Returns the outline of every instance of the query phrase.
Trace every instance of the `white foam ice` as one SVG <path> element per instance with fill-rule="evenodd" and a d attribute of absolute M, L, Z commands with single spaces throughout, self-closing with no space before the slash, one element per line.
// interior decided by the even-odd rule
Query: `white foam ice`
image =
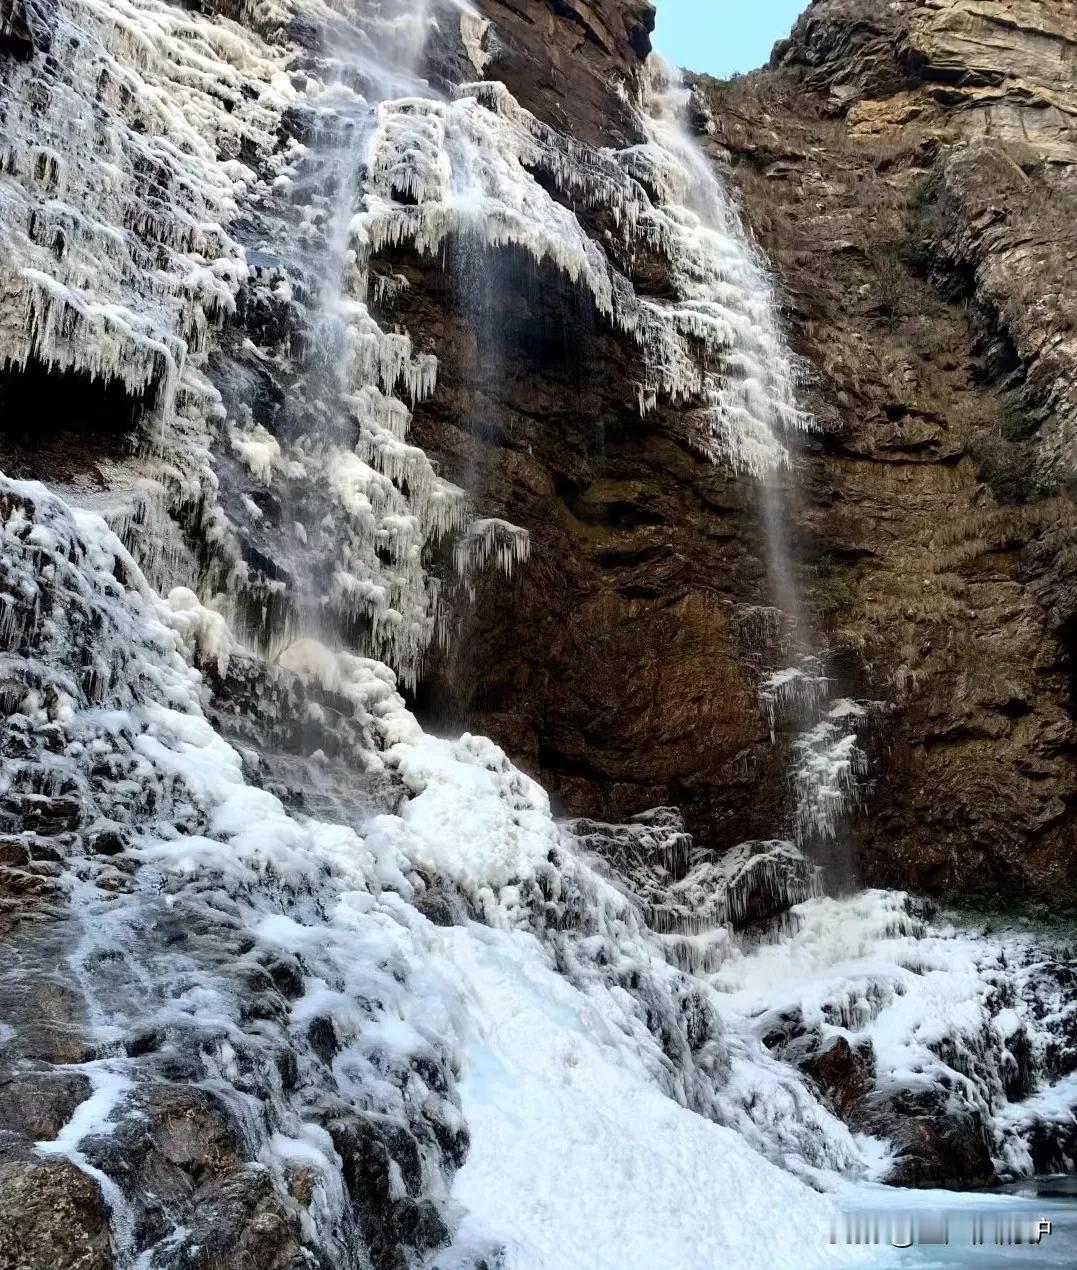
<path fill-rule="evenodd" d="M 603 998 L 581 991 L 555 974 L 538 942 L 500 932 L 451 930 L 444 932 L 440 952 L 468 1000 L 469 1016 L 460 1089 L 464 1114 L 472 1130 L 472 1149 L 453 1190 L 466 1210 L 454 1250 L 433 1260 L 439 1270 L 466 1266 L 493 1241 L 504 1247 L 505 1270 L 708 1270 L 723 1263 L 744 1270 L 804 1270 L 828 1264 L 872 1264 L 874 1257 L 859 1249 L 829 1249 L 827 1239 L 836 1204 L 752 1152 L 740 1135 L 681 1107 L 654 1087 L 646 1069 L 611 1026 Z"/>
<path fill-rule="evenodd" d="M 744 1266 L 763 1264 L 754 1234 L 692 1186 L 705 1159 L 714 1190 L 740 1193 L 762 1170 L 799 1221 L 822 1231 L 830 1204 L 806 1185 L 764 1163 L 752 1148 L 780 1129 L 781 1153 L 808 1155 L 805 1167 L 856 1167 L 850 1135 L 778 1064 L 756 1063 L 736 1038 L 726 1042 L 712 992 L 667 964 L 629 898 L 575 855 L 551 816 L 547 796 L 487 740 L 466 736 L 454 741 L 425 736 L 403 706 L 387 668 L 307 642 L 289 651 L 294 672 L 315 676 L 352 701 L 373 738 L 363 763 L 392 774 L 408 795 L 398 812 L 376 815 L 360 829 L 293 816 L 270 792 L 247 784 L 242 758 L 211 727 L 201 712 L 199 677 L 180 655 L 192 644 L 189 597 L 158 600 L 112 532 L 90 512 L 74 518 L 39 485 L 8 485 L 4 551 L 9 576 L 17 576 L 23 545 L 53 560 L 49 595 L 66 604 L 69 586 L 99 615 L 101 649 L 113 656 L 122 639 L 127 695 L 102 715 L 71 689 L 63 702 L 33 692 L 15 711 L 58 729 L 69 774 L 87 759 L 131 772 L 120 785 L 162 790 L 132 840 L 133 886 L 109 885 L 106 862 L 78 857 L 70 861 L 72 918 L 82 933 L 70 963 L 90 1005 L 88 1020 L 107 1058 L 75 1067 L 92 1076 L 94 1092 L 46 1149 L 102 1175 L 123 1248 L 134 1249 L 123 1212 L 133 1197 L 113 1191 L 100 1140 L 124 1124 L 153 1080 L 121 1044 L 135 1029 L 173 1038 L 206 1063 L 208 1084 L 244 1126 L 248 1147 L 282 1182 L 300 1165 L 316 1170 L 309 1237 L 325 1251 L 336 1247 L 348 1225 L 338 1163 L 317 1120 L 319 1082 L 329 1079 L 306 1040 L 313 1021 L 328 1019 L 335 1052 L 331 1074 L 335 1096 L 419 1130 L 433 1116 L 448 1134 L 471 1133 L 473 1170 L 452 1193 L 472 1206 L 460 1238 L 510 1244 L 510 1265 L 564 1266 L 583 1249 L 588 1212 L 639 1234 L 638 1265 L 704 1265 L 732 1253 Z M 246 1019 L 239 984 L 265 956 L 297 957 L 304 988 L 279 1024 Z M 453 888 L 480 919 L 451 929 L 436 927 L 413 905 L 434 885 Z M 447 1200 L 453 1171 L 437 1148 L 428 1144 L 422 1153 L 426 1193 Z M 246 948 L 233 963 L 168 935 L 176 924 Z M 509 1204 L 519 1205 L 530 1160 L 551 1188 L 507 1231 Z M 299 1056 L 298 1089 L 289 1094 L 271 1077 L 273 1047 L 283 1043 Z M 641 1193 L 650 1193 L 668 1222 L 666 1263 L 638 1211 Z M 424 1081 L 431 1061 L 463 1076 L 462 1096 Z M 87 785 L 101 815 L 122 817 L 121 791 Z M 791 1228 L 772 1244 L 789 1266 L 805 1264 Z M 255 1116 L 245 1074 L 254 1068 L 266 1079 Z M 554 1237 L 546 1222 L 550 1204 L 565 1205 L 566 1229 Z M 628 1106 L 636 1109 L 631 1131 L 616 1129 Z M 751 1105 L 770 1101 L 765 1125 Z M 46 625 L 38 638 L 63 640 Z"/>
<path fill-rule="evenodd" d="M 877 1094 L 933 1092 L 950 1106 L 975 1112 L 987 1127 L 997 1168 L 1003 1176 L 1022 1176 L 1034 1171 L 1028 1138 L 1034 1122 L 1074 1123 L 1074 1081 L 1059 1043 L 1076 1011 L 1061 982 L 1044 973 L 1046 950 L 1020 931 L 990 934 L 942 921 L 927 921 L 901 892 L 868 891 L 846 899 L 814 898 L 793 908 L 794 926 L 786 938 L 729 956 L 710 981 L 723 991 L 723 1011 L 761 1034 L 783 1015 L 827 1043 L 837 1037 L 872 1047 Z"/>

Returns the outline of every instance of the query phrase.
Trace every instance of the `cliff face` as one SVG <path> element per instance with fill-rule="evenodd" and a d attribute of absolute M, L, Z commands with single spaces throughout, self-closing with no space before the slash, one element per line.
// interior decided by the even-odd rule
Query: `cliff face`
<path fill-rule="evenodd" d="M 636 123 L 624 99 L 617 91 L 618 84 L 630 90 L 648 53 L 656 16 L 650 0 L 546 0 L 538 4 L 509 0 L 486 0 L 479 8 L 494 26 L 483 49 L 488 60 L 483 69 L 487 78 L 501 80 L 510 86 L 517 101 L 544 122 L 590 145 L 623 145 L 636 134 Z"/>
<path fill-rule="evenodd" d="M 697 446 L 702 404 L 661 400 L 646 414 L 640 408 L 640 351 L 631 335 L 612 326 L 549 263 L 539 266 L 520 254 L 471 250 L 464 244 L 448 277 L 440 263 L 389 254 L 385 265 L 411 282 L 386 308 L 386 319 L 421 333 L 439 355 L 439 392 L 415 412 L 416 438 L 485 506 L 527 528 L 533 542 L 530 564 L 509 582 L 481 583 L 450 622 L 462 632 L 445 654 L 429 659 L 418 694 L 419 712 L 438 726 L 470 728 L 496 736 L 574 812 L 616 820 L 662 803 L 682 806 L 692 827 L 712 849 L 770 835 L 782 816 L 781 760 L 758 713 L 753 659 L 761 654 L 759 608 L 770 604 L 758 492 L 751 480 L 712 462 Z M 645 6 L 558 7 L 556 24 L 544 10 L 491 3 L 483 7 L 495 24 L 488 75 L 507 73 L 509 86 L 537 116 L 588 140 L 619 145 L 638 139 L 624 123 L 617 83 L 639 83 L 652 16 Z M 570 195 L 565 202 L 644 300 L 664 304 L 674 293 L 667 260 L 626 238 L 615 218 Z M 551 31 L 553 69 L 522 56 Z M 622 56 L 609 75 L 611 48 Z M 593 102 L 604 93 L 596 127 Z"/>
<path fill-rule="evenodd" d="M 381 626 L 372 648 L 418 679 L 416 707 L 431 723 L 495 735 L 575 813 L 616 820 L 662 803 L 681 806 L 697 839 L 714 851 L 774 834 L 788 805 L 786 745 L 757 707 L 761 675 L 777 666 L 761 487 L 700 452 L 701 402 L 663 398 L 640 413 L 641 345 L 548 257 L 446 233 L 434 254 L 388 236 L 374 254 L 379 331 L 408 331 L 417 399 L 411 437 L 476 507 L 529 531 L 528 568 L 442 591 L 456 635 L 446 651 L 421 652 L 433 632 L 434 594 L 420 572 L 401 583 L 320 495 L 342 477 L 303 448 L 325 413 L 324 389 L 304 373 L 329 231 L 324 190 L 341 178 L 312 139 L 310 88 L 329 72 L 316 25 L 262 13 L 235 69 L 231 44 L 206 25 L 196 81 L 176 13 L 154 20 L 176 57 L 143 67 L 159 86 L 158 105 L 119 90 L 122 52 L 108 26 L 102 40 L 115 66 L 80 107 L 109 121 L 112 164 L 139 196 L 90 181 L 82 153 L 57 167 L 47 156 L 77 149 L 65 109 L 88 92 L 83 49 L 46 4 L 5 10 L 6 123 L 14 136 L 35 128 L 39 146 L 9 160 L 21 196 L 9 205 L 18 267 L 4 274 L 7 365 L 0 388 L 12 424 L 1 441 L 7 471 L 97 489 L 133 527 L 129 543 L 155 579 L 180 550 L 252 643 L 274 653 L 300 595 L 349 640 L 358 636 L 339 566 L 343 536 L 350 568 L 386 582 L 405 627 Z M 805 593 L 830 644 L 827 672 L 843 692 L 887 704 L 874 729 L 876 790 L 853 831 L 868 879 L 972 896 L 983 885 L 1061 903 L 1072 890 L 1074 565 L 1073 558 L 1072 136 L 1067 123 L 1072 16 L 1067 5 L 832 3 L 813 3 L 770 69 L 726 85 L 697 83 L 698 123 L 739 187 L 746 217 L 775 268 L 805 372 L 805 398 L 824 431 L 808 443 L 785 493 Z M 518 5 L 490 2 L 483 18 L 445 26 L 429 66 L 436 83 L 500 78 L 535 119 L 580 142 L 622 149 L 641 139 L 633 109 L 653 14 L 647 5 Z M 631 284 L 638 303 L 665 306 L 675 290 L 668 265 L 579 189 L 560 188 L 555 164 L 538 179 Z M 461 514 L 432 466 L 418 463 L 409 488 L 434 490 L 444 510 L 423 551 Z M 159 459 L 138 438 L 174 403 L 182 423 Z M 109 304 L 69 302 L 86 280 L 103 260 Z M 388 513 L 405 517 L 418 506 L 406 483 Z M 37 401 L 63 426 L 27 427 Z M 177 522 L 182 542 L 157 542 L 162 516 Z M 437 356 L 438 391 L 422 386 L 426 354 Z M 113 224 L 149 249 L 118 249 Z M 197 182 L 175 160 L 185 151 L 196 155 Z M 53 59 L 27 95 L 50 39 Z M 199 133 L 209 127 L 218 152 L 211 162 Z M 452 580 L 451 546 L 434 569 Z"/>
<path fill-rule="evenodd" d="M 1074 605 L 1072 256 L 1074 15 L 1070 4 L 814 2 L 768 70 L 725 85 L 699 81 L 695 96 L 718 163 L 730 162 L 748 220 L 778 273 L 813 412 L 824 428 L 800 457 L 801 506 L 788 493 L 805 591 L 831 644 L 829 672 L 849 692 L 893 707 L 877 731 L 879 790 L 856 829 L 872 879 L 971 894 L 984 880 L 1058 900 L 1072 884 Z M 5 121 L 13 136 L 35 130 L 39 148 L 11 154 L 10 259 L 5 275 L 2 461 L 10 472 L 106 492 L 136 529 L 172 517 L 202 584 L 227 596 L 235 623 L 268 650 L 299 589 L 321 596 L 328 621 L 352 634 L 337 574 L 341 522 L 323 518 L 310 493 L 335 476 L 278 457 L 316 424 L 323 403 L 293 368 L 312 348 L 308 326 L 328 223 L 317 191 L 338 177 L 301 155 L 313 124 L 306 93 L 327 71 L 316 28 L 300 16 L 259 15 L 255 37 L 201 28 L 197 70 L 186 67 L 181 18 L 166 8 L 153 20 L 175 57 L 141 67 L 159 88 L 155 101 L 125 91 L 119 36 L 92 28 L 113 69 L 103 79 L 84 74 L 85 46 L 46 3 L 3 9 Z M 759 484 L 698 452 L 700 404 L 664 400 L 640 415 L 640 344 L 547 260 L 516 247 L 494 250 L 461 234 L 432 256 L 387 237 L 374 256 L 381 328 L 408 330 L 415 354 L 437 350 L 439 391 L 419 389 L 412 435 L 478 506 L 528 530 L 533 546 L 529 568 L 448 599 L 460 637 L 426 658 L 415 702 L 429 720 L 494 734 L 577 813 L 617 819 L 657 804 L 679 804 L 700 840 L 716 850 L 773 833 L 783 814 L 785 756 L 757 707 L 760 670 L 771 663 L 770 591 Z M 654 14 L 647 4 L 489 4 L 485 17 L 446 27 L 429 68 L 435 79 L 500 78 L 534 117 L 578 141 L 623 148 L 640 138 L 627 98 L 637 91 Z M 638 300 L 663 305 L 673 293 L 668 264 L 551 171 L 538 177 L 631 282 Z M 412 578 L 398 600 L 413 633 L 380 635 L 413 676 L 433 622 L 427 585 Z M 67 110 L 72 100 L 107 123 L 113 186 L 92 181 Z M 182 423 L 165 465 L 150 459 L 138 433 L 174 404 Z M 80 288 L 103 261 L 108 303 L 85 302 Z M 132 532 L 148 542 L 141 563 L 165 576 L 153 533 Z M 30 427 L 35 402 L 63 426 Z M 181 172 L 178 153 L 193 154 L 197 181 Z M 279 246 L 293 236 L 305 244 L 299 261 Z M 413 487 L 436 480 L 430 467 L 411 473 Z"/>
<path fill-rule="evenodd" d="M 1074 354 L 1072 330 L 1074 8 L 1069 4 L 815 2 L 766 70 L 726 84 L 697 80 L 698 122 L 740 189 L 746 218 L 777 271 L 812 410 L 822 427 L 798 462 L 801 505 L 787 486 L 804 590 L 831 647 L 830 672 L 846 690 L 890 705 L 879 731 L 878 789 L 854 830 L 868 879 L 952 895 L 1031 894 L 1053 905 L 1071 902 L 1074 873 Z M 417 417 L 423 440 L 457 471 L 479 472 L 490 501 L 531 529 L 537 548 L 532 566 L 506 591 L 480 596 L 463 641 L 430 674 L 420 700 L 433 716 L 496 734 L 575 809 L 614 818 L 660 801 L 681 804 L 701 839 L 716 848 L 768 832 L 780 814 L 782 760 L 753 705 L 752 655 L 767 661 L 757 611 L 769 602 L 758 486 L 700 461 L 690 443 L 691 411 L 661 409 L 641 422 L 630 398 L 632 346 L 596 329 L 592 316 L 519 267 L 510 286 L 429 307 L 436 284 L 412 288 L 447 354 L 440 398 Z M 514 335 L 506 365 L 483 358 L 482 326 Z M 662 295 L 664 270 L 637 259 L 637 284 Z"/>
<path fill-rule="evenodd" d="M 511 581 L 483 585 L 461 616 L 462 634 L 429 668 L 419 691 L 419 708 L 436 724 L 492 733 L 556 791 L 570 810 L 615 821 L 656 805 L 679 805 L 713 846 L 768 836 L 781 817 L 777 759 L 759 716 L 740 627 L 751 621 L 750 605 L 767 600 L 761 531 L 749 484 L 706 460 L 693 446 L 694 417 L 667 405 L 641 421 L 635 389 L 637 355 L 630 340 L 609 331 L 549 274 L 538 274 L 525 263 L 478 260 L 497 282 L 459 303 L 423 271 L 393 314 L 435 335 L 442 352 L 440 392 L 416 417 L 423 446 L 440 455 L 451 477 L 479 487 L 488 506 L 530 530 L 532 559 Z M 503 360 L 487 351 L 509 337 Z"/>
<path fill-rule="evenodd" d="M 1075 509 L 1073 289 L 1074 229 L 1077 8 L 1071 4 L 937 0 L 881 6 L 848 0 L 816 0 L 765 70 L 729 84 L 700 83 L 717 160 L 729 155 L 748 219 L 782 279 L 791 331 L 807 363 L 811 398 L 826 435 L 803 456 L 806 496 L 798 520 L 809 589 L 834 641 L 862 654 L 878 694 L 894 703 L 876 802 L 860 827 L 868 877 L 952 894 L 1035 892 L 1050 905 L 1072 901 L 1074 872 Z"/>

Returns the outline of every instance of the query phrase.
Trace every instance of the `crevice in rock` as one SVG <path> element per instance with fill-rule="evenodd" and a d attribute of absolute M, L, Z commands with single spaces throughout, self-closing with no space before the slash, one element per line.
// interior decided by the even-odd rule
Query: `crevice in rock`
<path fill-rule="evenodd" d="M 62 483 L 83 477 L 104 481 L 96 465 L 105 460 L 119 460 L 129 455 L 137 444 L 139 426 L 151 405 L 146 397 L 133 395 L 121 381 L 92 376 L 83 370 L 63 369 L 32 359 L 21 367 L 11 364 L 0 371 L 0 467 L 11 477 Z"/>

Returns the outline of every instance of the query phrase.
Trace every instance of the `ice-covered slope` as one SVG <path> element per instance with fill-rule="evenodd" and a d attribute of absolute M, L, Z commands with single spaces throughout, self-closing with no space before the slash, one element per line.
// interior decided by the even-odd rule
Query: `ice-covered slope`
<path fill-rule="evenodd" d="M 873 1042 L 879 1095 L 925 1090 L 975 1101 L 1010 1168 L 1027 1170 L 1037 1105 L 1064 1110 L 1063 1089 L 1020 1103 L 1067 1055 L 1047 1055 L 1074 1009 L 1029 944 L 995 941 L 913 923 L 897 896 L 801 905 L 792 936 L 754 950 L 729 943 L 717 975 L 694 977 L 666 963 L 666 939 L 649 931 L 629 890 L 594 871 L 574 837 L 554 824 L 545 794 L 486 740 L 425 737 L 380 665 L 306 644 L 292 655 L 290 673 L 347 700 L 366 742 L 348 756 L 357 781 L 381 781 L 384 810 L 353 829 L 290 813 L 203 717 L 202 682 L 185 657 L 216 665 L 236 654 L 221 620 L 181 591 L 162 602 L 101 519 L 67 509 L 39 485 L 3 485 L 10 737 L 25 738 L 6 766 L 4 805 L 42 818 L 67 809 L 66 830 L 22 835 L 23 870 L 47 899 L 14 938 L 31 985 L 33 941 L 45 931 L 64 951 L 55 979 L 76 1005 L 67 1051 L 28 1048 L 35 995 L 8 1000 L 8 1047 L 35 1071 L 74 1081 L 68 1113 L 38 1139 L 21 1167 L 33 1174 L 66 1160 L 98 1183 L 119 1264 L 180 1265 L 197 1244 L 238 1248 L 257 1214 L 273 1213 L 283 1241 L 320 1250 L 332 1265 L 364 1265 L 362 1249 L 451 1247 L 434 1265 L 454 1266 L 504 1245 L 509 1266 L 667 1266 L 823 1264 L 832 1203 L 812 1188 L 876 1174 L 888 1150 L 878 1139 L 852 1137 L 796 1069 L 766 1051 L 764 1034 L 794 1019 L 793 1037 L 848 1035 Z M 205 1150 L 217 1153 L 197 1208 L 180 1179 Z M 221 1187 L 248 1186 L 258 1212 L 222 1212 Z M 778 1194 L 784 1214 L 761 1251 L 754 1226 Z M 186 1117 L 193 1142 L 177 1156 L 175 1116 Z M 371 1149 L 385 1154 L 377 1177 L 363 1161 Z M 863 1126 L 891 1127 L 881 1110 Z"/>
<path fill-rule="evenodd" d="M 218 660 L 230 654 L 220 622 L 182 593 L 160 601 L 99 517 L 73 514 L 40 486 L 4 483 L 4 567 L 23 586 L 8 606 L 8 648 L 19 650 L 11 717 L 16 734 L 48 740 L 7 765 L 6 806 L 64 796 L 98 852 L 82 855 L 75 834 L 60 835 L 53 868 L 38 872 L 55 902 L 37 916 L 66 945 L 58 982 L 78 1000 L 77 1054 L 48 1066 L 84 1089 L 53 1134 L 39 1138 L 23 1166 L 32 1173 L 67 1160 L 99 1184 L 118 1264 L 179 1265 L 206 1239 L 233 1248 L 246 1232 L 213 1212 L 216 1188 L 202 1185 L 199 1208 L 175 1183 L 178 1160 L 168 1117 L 183 1114 L 235 1158 L 214 1163 L 218 1186 L 238 1176 L 292 1238 L 340 1265 L 363 1265 L 364 1248 L 440 1245 L 486 1253 L 505 1244 L 510 1266 L 598 1265 L 615 1252 L 611 1232 L 635 1222 L 631 1265 L 702 1266 L 732 1254 L 740 1265 L 802 1265 L 804 1229 L 822 1238 L 831 1204 L 757 1155 L 750 1101 L 785 1092 L 773 1109 L 789 1152 L 806 1151 L 817 1166 L 860 1167 L 849 1135 L 794 1080 L 740 1057 L 735 1093 L 725 1091 L 731 1055 L 714 991 L 667 965 L 630 900 L 595 873 L 550 817 L 546 796 L 486 740 L 424 737 L 379 665 L 306 648 L 298 675 L 333 677 L 371 741 L 349 761 L 392 779 L 403 801 L 356 830 L 289 814 L 274 795 L 248 782 L 241 757 L 212 730 L 200 708 L 200 680 L 182 650 Z M 738 1212 L 709 1212 L 709 1193 L 745 1193 L 750 1177 L 761 1208 L 778 1191 L 799 1218 L 762 1254 Z M 457 924 L 435 924 L 420 910 L 435 892 L 457 904 Z M 379 1185 L 363 1174 L 363 1153 L 381 1141 L 391 1160 Z M 17 1054 L 33 1002 L 16 999 L 7 1016 Z M 80 674 L 77 631 L 92 627 L 97 661 Z M 683 1201 L 704 1167 L 710 1182 L 691 1207 Z M 30 877 L 43 838 L 25 837 Z M 103 668 L 122 669 L 122 689 Z"/>

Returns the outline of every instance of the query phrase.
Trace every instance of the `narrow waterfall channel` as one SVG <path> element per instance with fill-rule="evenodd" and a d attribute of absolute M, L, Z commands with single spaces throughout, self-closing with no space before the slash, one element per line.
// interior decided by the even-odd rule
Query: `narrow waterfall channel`
<path fill-rule="evenodd" d="M 803 600 L 790 533 L 790 515 L 783 504 L 782 477 L 795 486 L 796 452 L 801 437 L 816 426 L 798 403 L 795 362 L 781 335 L 772 285 L 764 263 L 741 223 L 737 209 L 716 171 L 682 122 L 691 96 L 663 67 L 655 67 L 646 124 L 654 148 L 663 156 L 681 209 L 676 219 L 695 253 L 680 258 L 684 311 L 679 320 L 687 330 L 694 323 L 714 327 L 729 344 L 719 371 L 707 385 L 707 434 L 702 444 L 715 460 L 746 468 L 758 477 L 771 600 L 769 665 L 760 664 L 759 702 L 775 739 L 779 728 L 789 736 L 789 828 L 796 845 L 816 862 L 828 888 L 848 889 L 855 881 L 855 866 L 844 833 L 850 810 L 860 796 L 869 765 L 857 731 L 880 706 L 837 696 Z"/>
<path fill-rule="evenodd" d="M 1074 1169 L 1077 991 L 1063 939 L 948 920 L 903 892 L 857 889 L 840 853 L 846 819 L 868 773 L 860 732 L 871 704 L 838 697 L 798 592 L 796 560 L 775 497 L 790 438 L 809 429 L 764 264 L 719 173 L 683 123 L 689 96 L 658 64 L 616 94 L 636 133 L 628 145 L 588 145 L 541 119 L 485 71 L 500 36 L 467 0 L 330 3 L 241 22 L 148 0 L 61 0 L 46 98 L 37 102 L 30 62 L 4 70 L 13 146 L 0 189 L 5 242 L 20 263 L 4 275 L 0 354 L 11 376 L 38 367 L 122 389 L 145 434 L 90 473 L 0 476 L 4 738 L 2 859 L 22 888 L 3 920 L 7 976 L 0 994 L 4 1174 L 13 1192 L 62 1197 L 83 1263 L 90 1270 L 698 1270 L 894 1264 L 890 1251 L 830 1241 L 848 1208 L 898 1208 L 907 1188 L 1012 1181 Z M 718 851 L 689 833 L 677 807 L 641 808 L 626 824 L 554 817 L 549 794 L 491 739 L 425 732 L 406 702 L 480 579 L 503 587 L 535 565 L 537 533 L 508 507 L 487 507 L 485 483 L 419 447 L 416 421 L 440 390 L 437 341 L 393 316 L 424 270 L 450 271 L 466 248 L 471 269 L 509 250 L 586 297 L 596 330 L 632 348 L 634 427 L 664 408 L 684 412 L 695 453 L 757 484 L 771 589 L 750 612 L 769 633 L 754 671 L 761 726 L 789 749 L 789 812 L 770 838 Z M 112 159 L 93 181 L 77 123 L 93 100 Z M 41 1214 L 15 1223 L 11 1265 L 40 1267 Z M 669 276 L 648 292 L 638 261 L 654 257 Z M 23 163 L 33 142 L 55 165 Z M 133 245 L 149 224 L 157 251 Z"/>

